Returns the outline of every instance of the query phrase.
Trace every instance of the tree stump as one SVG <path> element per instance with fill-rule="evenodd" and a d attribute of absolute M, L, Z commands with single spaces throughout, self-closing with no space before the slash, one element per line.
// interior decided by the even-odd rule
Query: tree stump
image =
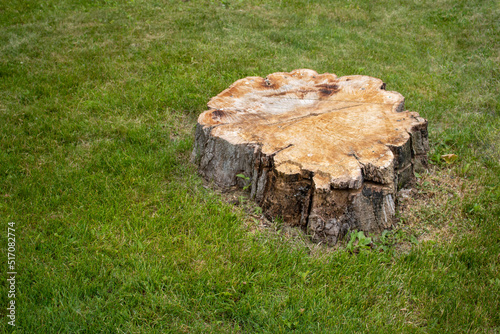
<path fill-rule="evenodd" d="M 352 229 L 368 232 L 379 232 L 391 227 L 395 220 L 397 191 L 414 181 L 414 172 L 426 168 L 428 145 L 427 121 L 414 112 L 404 111 L 404 97 L 399 93 L 385 90 L 385 84 L 379 79 L 367 76 L 345 76 L 340 78 L 333 74 L 319 74 L 311 70 L 301 69 L 286 73 L 273 73 L 265 78 L 249 77 L 239 80 L 208 102 L 208 110 L 199 115 L 192 159 L 199 167 L 199 173 L 207 180 L 222 188 L 230 188 L 236 186 L 250 188 L 250 196 L 261 206 L 266 217 L 271 219 L 280 218 L 289 226 L 301 226 L 315 240 L 333 245 Z"/>

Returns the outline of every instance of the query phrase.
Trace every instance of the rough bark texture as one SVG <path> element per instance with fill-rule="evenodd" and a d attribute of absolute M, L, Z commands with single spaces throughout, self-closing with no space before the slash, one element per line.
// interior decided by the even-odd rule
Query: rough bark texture
<path fill-rule="evenodd" d="M 334 244 L 350 230 L 356 229 L 368 232 L 379 232 L 392 226 L 394 221 L 396 192 L 413 180 L 415 170 L 426 168 L 428 146 L 427 121 L 414 112 L 404 111 L 404 98 L 400 93 L 385 91 L 385 85 L 381 80 L 366 76 L 347 76 L 338 78 L 333 74 L 319 74 L 314 71 L 302 69 L 286 73 L 274 73 L 265 78 L 249 77 L 239 80 L 208 102 L 209 109 L 199 116 L 192 159 L 197 164 L 201 175 L 221 188 L 242 187 L 250 181 L 251 196 L 262 208 L 268 218 L 281 218 L 289 226 L 300 226 L 310 234 L 314 240 Z M 239 178 L 236 174 L 245 174 L 249 181 Z"/>

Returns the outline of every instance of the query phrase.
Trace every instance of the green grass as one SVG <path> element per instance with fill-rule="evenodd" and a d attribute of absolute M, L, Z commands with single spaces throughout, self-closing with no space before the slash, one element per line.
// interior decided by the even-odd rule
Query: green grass
<path fill-rule="evenodd" d="M 0 0 L 0 177 L 1 269 L 7 275 L 7 222 L 16 222 L 17 333 L 285 333 L 400 333 L 499 333 L 500 325 L 500 7 L 497 1 L 359 1 L 254 0 L 194 1 L 112 1 L 10 1 Z M 406 106 L 429 120 L 432 169 L 418 185 L 420 199 L 386 242 L 375 238 L 378 249 L 362 249 L 355 255 L 342 248 L 334 251 L 245 224 L 245 213 L 227 204 L 215 192 L 205 189 L 189 159 L 197 115 L 206 108 L 207 101 L 239 78 L 295 69 L 307 68 L 339 75 L 364 74 L 380 78 L 406 97 Z M 12 332 L 6 317 L 7 281 L 0 280 L 0 332 Z M 439 157 L 450 152 L 459 155 L 458 161 L 449 166 Z"/>

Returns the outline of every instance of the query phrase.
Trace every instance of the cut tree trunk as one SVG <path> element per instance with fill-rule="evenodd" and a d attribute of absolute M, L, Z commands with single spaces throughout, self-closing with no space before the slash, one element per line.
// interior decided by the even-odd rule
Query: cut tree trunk
<path fill-rule="evenodd" d="M 367 232 L 379 232 L 392 226 L 395 220 L 397 191 L 414 181 L 414 171 L 426 168 L 428 146 L 427 121 L 414 112 L 404 111 L 404 97 L 398 93 L 385 90 L 385 84 L 379 79 L 366 76 L 345 76 L 340 78 L 333 74 L 319 74 L 311 70 L 302 69 L 286 73 L 274 73 L 265 78 L 249 77 L 239 80 L 208 102 L 209 109 L 199 116 L 192 159 L 199 167 L 200 174 L 207 180 L 222 188 L 250 187 L 250 195 L 262 208 L 265 215 L 271 219 L 280 218 L 288 226 L 300 226 L 310 234 L 314 240 L 334 244 L 348 232 L 355 229 Z"/>

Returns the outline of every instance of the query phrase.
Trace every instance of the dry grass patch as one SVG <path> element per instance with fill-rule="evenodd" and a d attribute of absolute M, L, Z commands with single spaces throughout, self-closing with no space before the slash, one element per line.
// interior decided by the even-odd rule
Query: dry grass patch
<path fill-rule="evenodd" d="M 412 234 L 416 236 L 420 242 L 434 241 L 439 242 L 448 242 L 457 236 L 458 231 L 461 235 L 472 231 L 472 226 L 466 213 L 461 209 L 465 199 L 482 191 L 482 186 L 476 181 L 463 177 L 457 176 L 451 168 L 440 169 L 432 166 L 427 172 L 420 175 L 414 188 L 409 191 L 402 191 L 399 198 L 399 204 L 401 221 L 400 228 L 410 230 Z"/>

